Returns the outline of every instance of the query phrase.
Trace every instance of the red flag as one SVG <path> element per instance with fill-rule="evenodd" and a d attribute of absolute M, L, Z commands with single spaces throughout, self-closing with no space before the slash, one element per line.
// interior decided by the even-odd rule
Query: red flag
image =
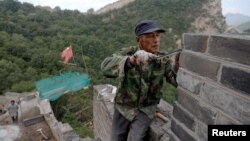
<path fill-rule="evenodd" d="M 63 51 L 61 55 L 61 58 L 65 64 L 67 64 L 69 60 L 73 57 L 73 52 L 71 46 L 70 46 L 65 49 Z"/>

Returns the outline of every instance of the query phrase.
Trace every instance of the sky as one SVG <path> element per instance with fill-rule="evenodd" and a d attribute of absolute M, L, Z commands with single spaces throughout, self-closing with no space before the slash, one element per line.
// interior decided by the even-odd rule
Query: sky
<path fill-rule="evenodd" d="M 81 12 L 86 12 L 88 9 L 93 8 L 95 11 L 108 4 L 116 1 L 118 0 L 17 0 L 21 2 L 26 2 L 31 3 L 35 6 L 39 5 L 44 6 L 50 6 L 52 8 L 59 6 L 62 10 L 66 9 L 71 10 L 76 10 L 76 9 L 80 11 Z"/>
<path fill-rule="evenodd" d="M 81 12 L 86 12 L 88 9 L 93 8 L 95 11 L 108 4 L 116 1 L 118 0 L 17 0 L 21 2 L 26 2 L 31 3 L 36 6 L 38 5 L 45 6 L 49 6 L 52 8 L 58 6 L 62 9 L 66 9 L 73 10 L 77 9 L 78 10 Z M 250 16 L 250 0 L 221 0 L 222 2 L 222 11 L 223 15 L 227 14 L 228 13 L 239 13 L 245 15 Z"/>
<path fill-rule="evenodd" d="M 224 16 L 227 13 L 239 13 L 245 15 L 250 16 L 250 0 L 222 0 L 222 12 Z"/>

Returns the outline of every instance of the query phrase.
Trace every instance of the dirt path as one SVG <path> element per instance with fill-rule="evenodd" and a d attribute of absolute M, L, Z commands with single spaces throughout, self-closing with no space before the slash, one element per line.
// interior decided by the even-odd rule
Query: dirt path
<path fill-rule="evenodd" d="M 52 133 L 49 127 L 45 121 L 26 127 L 22 125 L 24 124 L 19 124 L 20 132 L 20 137 L 15 140 L 12 141 L 56 141 L 52 134 Z M 42 131 L 47 138 L 48 136 L 48 140 L 45 140 L 41 134 L 41 133 L 36 130 L 41 129 L 42 129 Z"/>

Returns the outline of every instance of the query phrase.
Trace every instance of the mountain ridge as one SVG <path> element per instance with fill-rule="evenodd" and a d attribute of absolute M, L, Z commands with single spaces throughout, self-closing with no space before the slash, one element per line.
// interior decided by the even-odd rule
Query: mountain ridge
<path fill-rule="evenodd" d="M 130 3 L 136 0 L 118 0 L 118 1 L 108 4 L 102 7 L 93 13 L 96 14 L 102 14 L 112 10 L 122 8 L 124 6 L 125 6 Z"/>
<path fill-rule="evenodd" d="M 237 26 L 239 25 L 250 21 L 250 16 L 245 15 L 238 13 L 228 13 L 225 15 L 226 21 L 226 23 L 229 25 L 233 26 Z"/>
<path fill-rule="evenodd" d="M 250 28 L 250 21 L 243 23 L 237 26 L 237 28 L 238 28 L 243 31 L 245 30 L 249 30 Z"/>

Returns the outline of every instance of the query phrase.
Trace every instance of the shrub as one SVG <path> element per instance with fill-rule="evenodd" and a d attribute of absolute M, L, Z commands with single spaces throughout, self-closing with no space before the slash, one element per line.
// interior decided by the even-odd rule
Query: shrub
<path fill-rule="evenodd" d="M 33 81 L 22 81 L 20 82 L 15 84 L 11 87 L 11 91 L 18 92 L 24 92 L 31 91 L 35 89 L 35 85 Z"/>

